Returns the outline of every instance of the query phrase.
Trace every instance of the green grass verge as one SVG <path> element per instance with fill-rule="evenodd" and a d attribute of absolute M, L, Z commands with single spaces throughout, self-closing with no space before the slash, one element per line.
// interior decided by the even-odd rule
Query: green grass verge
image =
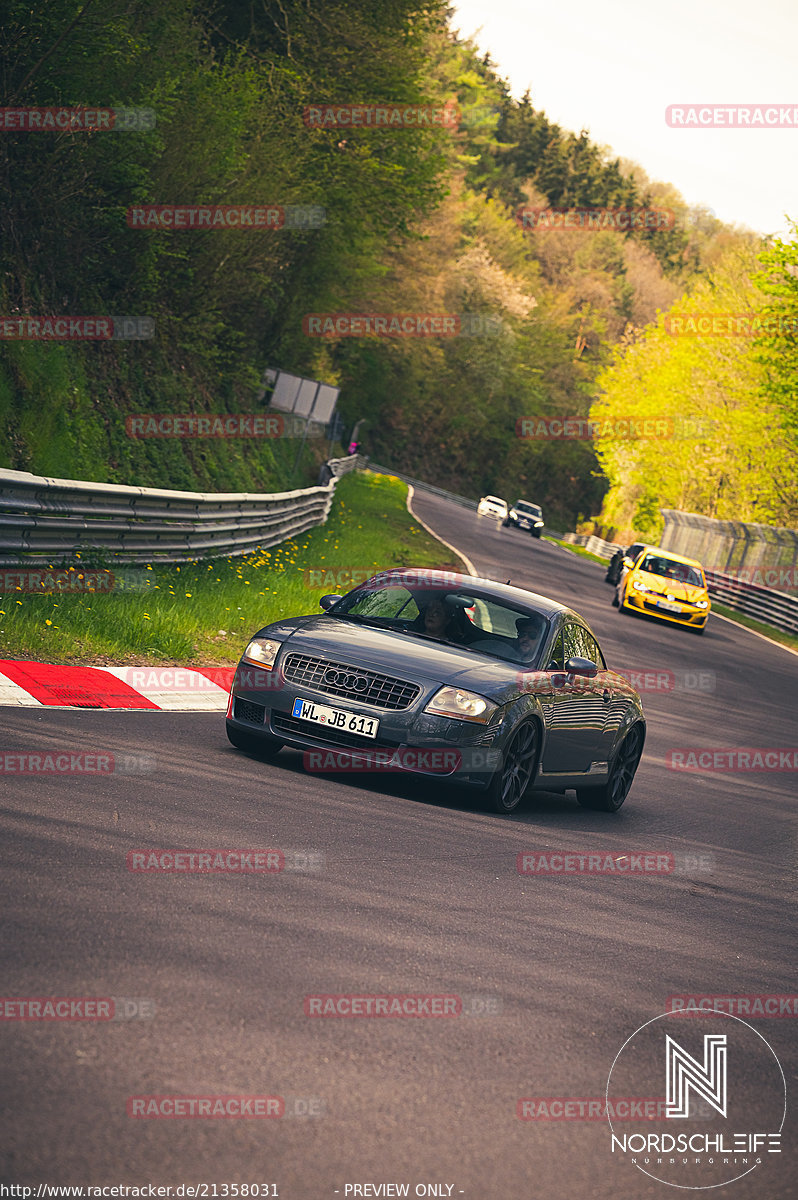
<path fill-rule="evenodd" d="M 559 540 L 549 535 L 544 535 L 542 539 L 543 540 L 562 547 L 580 556 L 599 563 L 606 567 L 608 564 L 608 560 L 602 558 L 588 551 L 583 547 Z"/>
<path fill-rule="evenodd" d="M 713 598 L 712 603 L 712 611 L 730 619 L 743 626 L 761 634 L 798 652 L 798 637 L 780 630 L 718 603 Z"/>
<path fill-rule="evenodd" d="M 258 550 L 243 557 L 208 560 L 136 571 L 145 590 L 82 594 L 51 593 L 44 595 L 10 593 L 0 596 L 0 657 L 38 660 L 53 663 L 121 664 L 130 663 L 216 665 L 235 664 L 252 631 L 281 617 L 319 612 L 318 599 L 327 592 L 344 592 L 378 570 L 404 566 L 464 568 L 446 548 L 415 522 L 406 509 L 407 486 L 395 478 L 367 472 L 347 474 L 338 482 L 328 523 L 269 550 Z"/>

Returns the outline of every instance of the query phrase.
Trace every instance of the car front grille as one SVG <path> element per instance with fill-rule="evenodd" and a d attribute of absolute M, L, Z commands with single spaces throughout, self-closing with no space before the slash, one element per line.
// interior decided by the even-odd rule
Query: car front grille
<path fill-rule="evenodd" d="M 234 718 L 240 720 L 250 723 L 264 725 L 265 707 L 259 704 L 246 701 L 238 697 L 234 698 L 233 714 Z"/>
<path fill-rule="evenodd" d="M 297 653 L 288 654 L 282 668 L 283 674 L 287 681 L 312 688 L 324 694 L 352 699 L 382 709 L 399 710 L 408 708 L 420 695 L 421 689 L 418 685 L 365 669 Z"/>
<path fill-rule="evenodd" d="M 271 720 L 272 729 L 277 733 L 295 734 L 305 739 L 312 740 L 322 744 L 353 748 L 364 748 L 369 747 L 373 749 L 397 747 L 403 743 L 397 741 L 369 738 L 324 726 L 299 720 L 287 714 L 272 711 Z"/>

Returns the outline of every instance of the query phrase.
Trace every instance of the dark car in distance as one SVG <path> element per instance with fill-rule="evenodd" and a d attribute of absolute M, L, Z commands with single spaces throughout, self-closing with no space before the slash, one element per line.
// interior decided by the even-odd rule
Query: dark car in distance
<path fill-rule="evenodd" d="M 306 768 L 318 770 L 402 770 L 435 777 L 482 790 L 489 807 L 502 814 L 513 813 L 529 790 L 560 792 L 575 788 L 579 804 L 592 809 L 617 812 L 629 792 L 644 746 L 646 726 L 639 695 L 623 677 L 609 670 L 594 634 L 578 614 L 561 604 L 513 586 L 443 571 L 400 569 L 383 572 L 346 594 L 322 597 L 322 614 L 281 619 L 259 630 L 250 641 L 235 671 L 227 712 L 227 736 L 235 747 L 269 758 L 286 746 L 304 752 Z"/>
<path fill-rule="evenodd" d="M 506 518 L 503 523 L 505 527 L 512 525 L 518 528 L 528 530 L 533 537 L 540 537 L 544 527 L 543 515 L 540 506 L 519 498 L 509 510 Z"/>
<path fill-rule="evenodd" d="M 616 550 L 611 559 L 605 577 L 605 582 L 617 585 L 625 565 L 629 569 L 647 546 L 647 543 L 634 543 L 625 550 L 621 549 Z"/>

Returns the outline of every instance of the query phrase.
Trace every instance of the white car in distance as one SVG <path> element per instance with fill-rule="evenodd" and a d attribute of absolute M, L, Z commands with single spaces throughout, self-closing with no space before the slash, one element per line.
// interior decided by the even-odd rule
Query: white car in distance
<path fill-rule="evenodd" d="M 492 517 L 503 521 L 507 519 L 508 513 L 508 507 L 506 502 L 502 499 L 491 495 L 481 497 L 477 509 L 477 515 Z"/>

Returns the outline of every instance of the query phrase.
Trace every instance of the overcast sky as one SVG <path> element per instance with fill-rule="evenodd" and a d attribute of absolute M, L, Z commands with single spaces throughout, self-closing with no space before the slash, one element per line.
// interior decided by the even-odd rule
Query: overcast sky
<path fill-rule="evenodd" d="M 774 106 L 798 110 L 798 0 L 669 0 L 668 4 L 625 0 L 453 0 L 453 27 L 488 53 L 516 99 L 529 89 L 533 105 L 564 128 L 576 132 L 587 129 L 593 141 L 610 146 L 614 155 L 637 161 L 652 179 L 672 182 L 688 203 L 705 205 L 724 221 L 787 237 L 785 214 L 798 220 L 798 126 L 771 128 L 669 128 L 665 109 L 674 104 Z"/>

